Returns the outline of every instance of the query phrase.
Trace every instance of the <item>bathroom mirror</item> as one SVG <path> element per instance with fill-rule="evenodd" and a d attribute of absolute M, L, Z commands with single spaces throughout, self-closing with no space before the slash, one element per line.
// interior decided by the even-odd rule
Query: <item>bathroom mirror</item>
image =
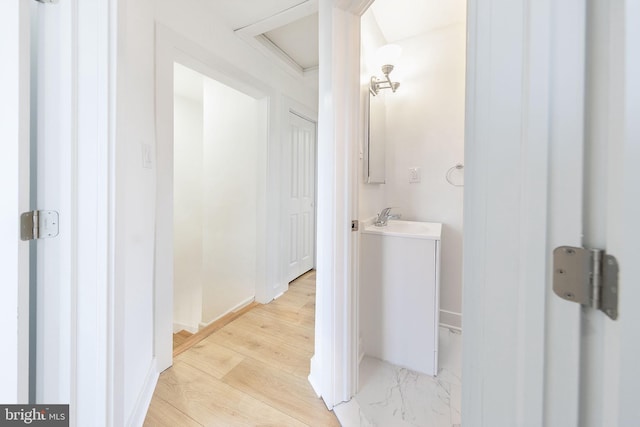
<path fill-rule="evenodd" d="M 376 95 L 371 91 L 369 91 L 368 104 L 366 145 L 365 166 L 364 170 L 365 174 L 365 182 L 372 184 L 381 184 L 385 183 L 385 170 L 386 166 L 385 157 L 386 122 L 385 91 L 381 91 Z"/>

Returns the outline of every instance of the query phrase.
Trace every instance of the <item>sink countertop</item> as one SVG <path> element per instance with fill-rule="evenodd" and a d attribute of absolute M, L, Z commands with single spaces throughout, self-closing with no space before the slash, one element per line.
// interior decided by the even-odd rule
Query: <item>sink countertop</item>
<path fill-rule="evenodd" d="M 389 220 L 386 226 L 379 227 L 374 225 L 372 220 L 365 222 L 361 232 L 367 234 L 377 234 L 401 237 L 436 240 L 440 240 L 441 236 L 442 224 L 438 223 L 412 221 L 398 220 Z"/>

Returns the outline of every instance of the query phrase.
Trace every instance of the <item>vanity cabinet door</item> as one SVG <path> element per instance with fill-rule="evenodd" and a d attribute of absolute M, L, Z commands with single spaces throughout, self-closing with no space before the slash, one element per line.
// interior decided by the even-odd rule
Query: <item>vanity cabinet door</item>
<path fill-rule="evenodd" d="M 430 375 L 437 375 L 437 350 L 439 313 L 438 290 L 438 281 L 439 241 L 435 240 L 366 234 L 362 234 L 361 247 L 360 310 L 362 344 L 364 353 L 391 363 Z"/>

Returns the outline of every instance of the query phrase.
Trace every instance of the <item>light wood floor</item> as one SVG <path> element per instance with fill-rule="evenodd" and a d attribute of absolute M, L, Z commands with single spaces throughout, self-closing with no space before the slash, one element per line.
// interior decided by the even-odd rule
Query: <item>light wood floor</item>
<path fill-rule="evenodd" d="M 193 334 L 185 330 L 180 330 L 182 331 L 173 334 L 173 346 L 174 350 L 179 347 L 186 341 L 193 336 Z"/>
<path fill-rule="evenodd" d="M 316 396 L 308 382 L 309 362 L 313 353 L 315 304 L 315 272 L 311 272 L 292 283 L 288 292 L 270 304 L 257 306 L 226 325 L 175 358 L 173 366 L 161 374 L 144 425 L 173 427 L 192 426 L 339 426 L 337 419 Z"/>

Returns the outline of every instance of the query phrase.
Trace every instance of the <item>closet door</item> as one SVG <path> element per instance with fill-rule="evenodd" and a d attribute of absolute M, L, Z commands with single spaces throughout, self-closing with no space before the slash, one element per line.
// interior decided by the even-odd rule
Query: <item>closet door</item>
<path fill-rule="evenodd" d="M 316 161 L 316 136 L 315 123 L 301 117 L 290 111 L 289 116 L 289 137 L 285 148 L 286 158 L 289 201 L 288 206 L 288 228 L 287 239 L 288 281 L 291 281 L 313 268 L 315 263 L 315 215 Z"/>

